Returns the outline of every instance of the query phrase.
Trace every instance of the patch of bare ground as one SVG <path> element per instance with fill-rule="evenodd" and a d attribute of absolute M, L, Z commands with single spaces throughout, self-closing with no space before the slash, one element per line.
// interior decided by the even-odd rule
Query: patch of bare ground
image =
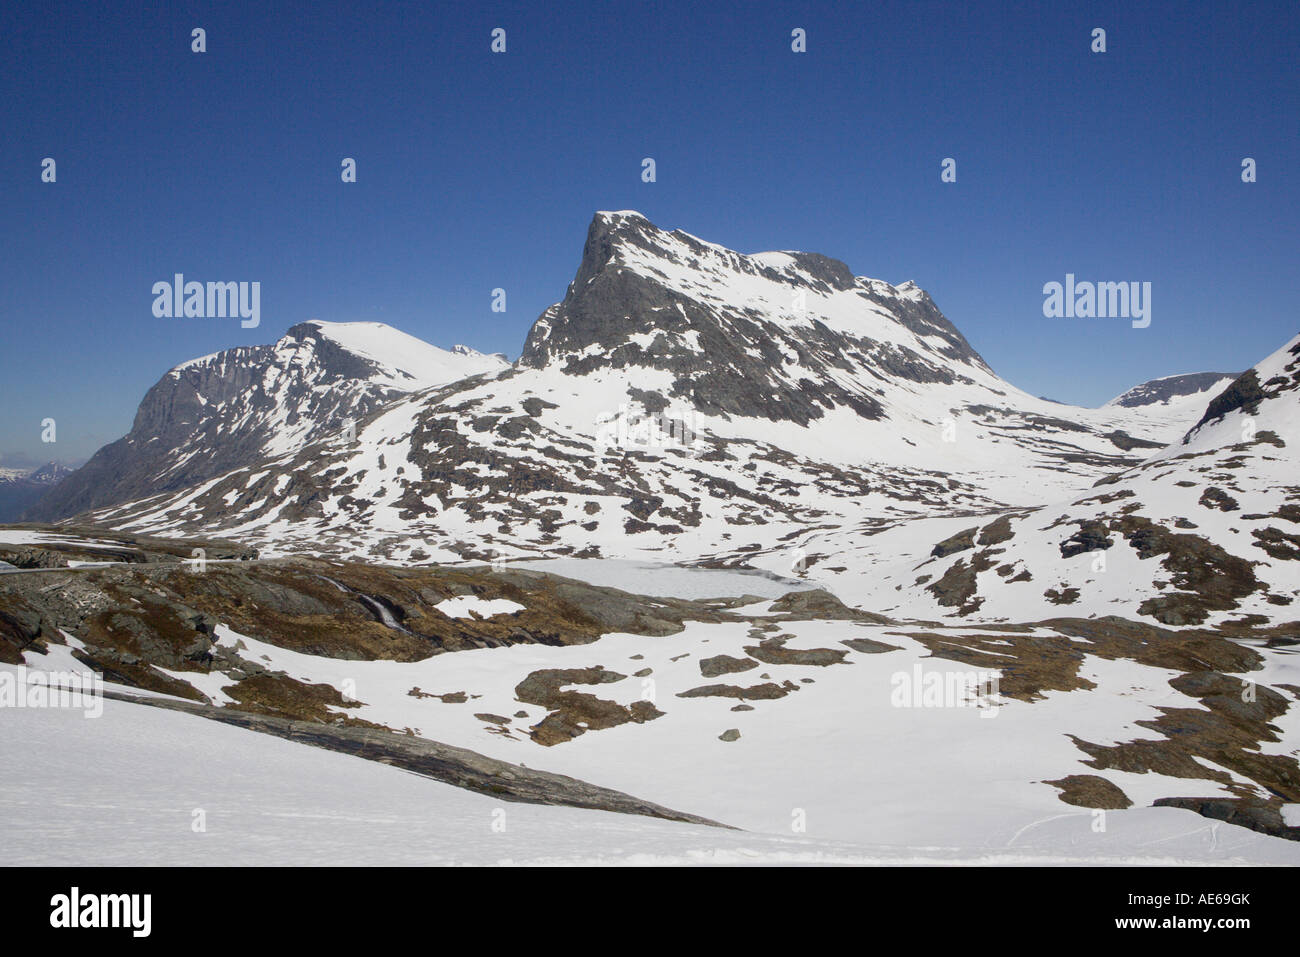
<path fill-rule="evenodd" d="M 779 685 L 773 682 L 766 682 L 762 684 L 748 687 L 722 684 L 706 685 L 678 693 L 677 697 L 687 698 L 704 697 L 720 697 L 744 700 L 769 700 L 781 698 L 793 691 L 799 690 L 799 686 L 788 680 Z"/>
<path fill-rule="evenodd" d="M 979 527 L 972 527 L 961 531 L 934 546 L 930 553 L 932 557 L 945 557 L 960 551 L 975 548 L 975 536 Z"/>
<path fill-rule="evenodd" d="M 699 665 L 702 676 L 708 678 L 716 677 L 727 674 L 743 672 L 758 667 L 758 662 L 748 658 L 739 658 L 721 654 L 713 657 L 701 659 Z"/>
<path fill-rule="evenodd" d="M 982 546 L 987 546 L 1000 544 L 1012 539 L 1014 535 L 1011 525 L 1012 515 L 1008 514 L 1000 517 L 980 530 L 977 543 Z"/>
<path fill-rule="evenodd" d="M 1058 796 L 1061 801 L 1076 806 L 1097 809 L 1124 809 L 1132 806 L 1132 802 L 1121 789 L 1105 778 L 1095 775 L 1069 775 L 1060 779 L 1043 782 L 1058 788 L 1059 792 Z"/>
<path fill-rule="evenodd" d="M 524 703 L 537 705 L 548 709 L 548 715 L 530 729 L 530 738 L 542 746 L 551 746 L 568 741 L 590 730 L 601 730 L 632 722 L 642 723 L 664 715 L 648 700 L 639 700 L 626 706 L 585 693 L 565 689 L 571 685 L 590 685 L 611 683 L 624 680 L 625 675 L 596 666 L 582 669 L 544 669 L 530 673 L 515 689 L 516 698 Z"/>
<path fill-rule="evenodd" d="M 935 596 L 938 603 L 945 607 L 956 607 L 959 615 L 971 614 L 978 610 L 985 600 L 978 595 L 977 577 L 979 573 L 995 566 L 996 562 L 993 556 L 1001 552 L 997 549 L 985 548 L 971 556 L 969 565 L 965 558 L 960 558 L 937 580 L 926 586 L 926 590 Z"/>
<path fill-rule="evenodd" d="M 789 649 L 784 647 L 787 636 L 778 636 L 761 641 L 758 645 L 745 646 L 746 653 L 758 661 L 769 664 L 782 665 L 799 665 L 823 667 L 843 662 L 848 653 L 844 650 L 824 648 L 806 649 Z"/>
<path fill-rule="evenodd" d="M 1111 522 L 1110 529 L 1121 533 L 1142 560 L 1160 556 L 1162 567 L 1170 573 L 1171 583 L 1179 591 L 1148 598 L 1138 608 L 1139 613 L 1170 625 L 1195 625 L 1204 622 L 1211 612 L 1235 609 L 1240 600 L 1261 588 L 1251 563 L 1226 551 L 1220 546 L 1199 535 L 1174 532 L 1145 518 L 1128 515 Z"/>
<path fill-rule="evenodd" d="M 871 624 L 892 624 L 893 620 L 883 615 L 852 608 L 843 604 L 836 596 L 822 589 L 810 589 L 792 592 L 773 601 L 769 610 L 776 614 L 769 620 L 776 621 L 828 620 L 856 621 Z"/>
<path fill-rule="evenodd" d="M 1273 723 L 1291 704 L 1281 692 L 1242 677 L 1262 666 L 1262 655 L 1239 639 L 1250 638 L 1265 644 L 1295 634 L 1296 623 L 1256 627 L 1242 621 L 1229 630 L 1169 629 L 1114 617 L 1096 619 L 1062 618 L 1039 622 L 1037 635 L 1008 630 L 986 636 L 951 630 L 902 633 L 924 644 L 934 657 L 958 661 L 976 668 L 1001 671 L 1000 694 L 1032 703 L 1052 691 L 1090 690 L 1096 685 L 1078 672 L 1086 654 L 1110 660 L 1124 659 L 1179 673 L 1169 685 L 1198 706 L 1157 708 L 1158 716 L 1136 723 L 1161 737 L 1105 745 L 1070 736 L 1089 759 L 1084 763 L 1100 771 L 1115 770 L 1212 781 L 1232 791 L 1233 799 L 1173 798 L 1155 803 L 1189 807 L 1216 819 L 1227 820 L 1280 836 L 1295 838 L 1300 829 L 1281 827 L 1280 805 L 1300 801 L 1300 765 L 1294 756 L 1262 753 L 1260 744 L 1278 742 L 1278 729 Z M 1069 794 L 1082 798 L 1082 784 L 1067 784 Z M 1241 784 L 1232 774 L 1251 782 Z"/>
<path fill-rule="evenodd" d="M 331 724 L 342 724 L 388 730 L 384 726 L 333 711 L 334 708 L 357 708 L 362 702 L 345 699 L 339 691 L 331 685 L 306 683 L 281 674 L 261 673 L 244 678 L 222 689 L 224 693 L 236 701 L 238 709 L 255 714 L 278 716 L 295 720 Z"/>
<path fill-rule="evenodd" d="M 1199 504 L 1207 508 L 1216 509 L 1226 512 L 1234 511 L 1240 508 L 1239 502 L 1223 490 L 1215 486 L 1207 486 L 1200 497 Z"/>
<path fill-rule="evenodd" d="M 870 654 L 886 653 L 891 651 L 900 650 L 900 646 L 865 638 L 840 639 L 840 643 L 859 653 Z"/>
<path fill-rule="evenodd" d="M 1280 560 L 1300 560 L 1300 534 L 1285 532 L 1275 527 L 1269 526 L 1262 529 L 1252 529 L 1251 534 L 1255 540 L 1254 544 L 1263 550 L 1272 558 Z"/>

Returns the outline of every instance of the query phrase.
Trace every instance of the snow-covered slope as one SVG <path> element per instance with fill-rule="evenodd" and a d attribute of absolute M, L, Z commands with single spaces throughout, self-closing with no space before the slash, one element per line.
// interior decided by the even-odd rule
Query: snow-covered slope
<path fill-rule="evenodd" d="M 1107 403 L 1106 407 L 1180 407 L 1197 406 L 1201 407 L 1238 377 L 1239 373 L 1222 373 L 1206 372 L 1162 377 L 1143 383 L 1128 390 Z"/>
<path fill-rule="evenodd" d="M 1271 687 L 1296 687 L 1295 659 L 1279 651 L 1241 652 L 1238 664 L 1224 664 L 1226 641 L 1199 650 L 1227 668 L 1250 668 L 1264 706 L 1223 717 L 1216 702 L 1165 659 L 1039 630 L 1020 636 L 956 629 L 937 634 L 850 621 L 793 620 L 767 599 L 741 609 L 747 621 L 693 623 L 674 636 L 610 634 L 591 644 L 562 647 L 529 644 L 436 655 L 420 661 L 357 661 L 298 653 L 219 626 L 217 645 L 310 688 L 341 692 L 347 705 L 330 710 L 507 761 L 621 789 L 740 828 L 733 831 L 605 812 L 506 803 L 362 760 L 136 704 L 104 700 L 102 716 L 89 720 L 73 709 L 14 709 L 7 718 L 6 758 L 25 773 L 0 780 L 0 836 L 11 862 L 140 863 L 388 864 L 480 863 L 982 863 L 1169 864 L 1193 862 L 1296 864 L 1300 845 L 1156 801 L 1189 796 L 1198 804 L 1251 800 L 1292 821 L 1298 805 L 1267 790 L 1293 765 L 1298 726 L 1289 701 Z M 1203 757 L 1198 735 L 1176 735 L 1158 723 L 1170 707 L 1200 715 L 1212 741 L 1263 733 L 1255 749 Z M 591 707 L 595 716 L 635 702 L 650 706 L 646 721 L 593 722 L 559 738 L 538 733 L 566 709 Z M 226 708 L 238 677 L 214 671 L 169 672 Z M 72 640 L 23 654 L 26 667 L 57 672 L 81 670 Z M 936 697 L 900 688 L 934 677 L 946 691 Z M 1070 653 L 1034 657 L 1036 643 L 1059 653 L 1063 642 Z M 980 691 L 1002 669 L 1001 693 Z M 993 664 L 960 657 L 979 647 Z"/>
<path fill-rule="evenodd" d="M 444 350 L 382 323 L 374 322 L 337 323 L 312 320 L 310 324 L 324 337 L 348 353 L 372 363 L 373 369 L 367 377 L 370 382 L 405 392 L 412 392 L 484 373 L 497 372 L 509 365 L 508 361 L 499 354 L 487 355 L 463 345 L 456 345 L 450 350 Z"/>
<path fill-rule="evenodd" d="M 326 550 L 392 558 L 494 552 L 699 558 L 734 550 L 770 550 L 807 527 L 1040 504 L 1072 493 L 1183 434 L 1196 413 L 1151 415 L 1143 408 L 1080 409 L 1037 399 L 999 379 L 920 288 L 855 277 L 844 264 L 809 252 L 742 255 L 678 231 L 663 231 L 635 212 L 596 214 L 569 294 L 537 319 L 514 370 L 390 400 L 358 424 L 355 443 L 322 442 L 290 449 L 236 469 L 94 514 L 98 521 L 161 532 L 224 531 L 274 550 Z"/>
<path fill-rule="evenodd" d="M 497 372 L 509 365 L 503 357 L 483 355 L 463 346 L 448 352 L 380 323 L 332 323 L 315 320 L 295 325 L 274 345 L 236 348 L 184 363 L 169 371 L 144 397 L 130 434 L 97 452 L 87 464 L 29 511 L 28 519 L 53 520 L 90 508 L 188 487 L 238 467 L 297 450 L 311 442 L 339 436 L 354 421 L 399 396 L 475 375 Z"/>
<path fill-rule="evenodd" d="M 1140 808 L 1113 813 L 1107 832 L 1086 837 L 1093 816 L 1083 809 L 1055 811 L 1009 847 L 967 850 L 866 844 L 801 835 L 734 831 L 573 808 L 509 804 L 378 764 L 174 713 L 110 701 L 101 720 L 88 721 L 72 711 L 17 711 L 9 716 L 7 756 L 26 773 L 0 781 L 0 838 L 11 866 L 209 866 L 682 865 L 1169 864 L 1188 862 L 1295 864 L 1296 855 L 1288 843 L 1171 808 Z"/>
<path fill-rule="evenodd" d="M 814 576 L 879 612 L 929 618 L 1030 621 L 1061 615 L 1119 615 L 1178 626 L 1294 622 L 1300 617 L 1300 344 L 1299 336 L 1229 385 L 1209 403 L 1187 434 L 1142 462 L 1056 503 L 1023 511 L 895 524 L 865 539 L 848 530 L 815 531 L 796 540 L 815 559 Z"/>

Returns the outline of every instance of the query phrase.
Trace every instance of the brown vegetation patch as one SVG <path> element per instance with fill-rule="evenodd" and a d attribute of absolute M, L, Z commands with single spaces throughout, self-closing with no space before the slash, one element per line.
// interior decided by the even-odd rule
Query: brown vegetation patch
<path fill-rule="evenodd" d="M 758 662 L 748 658 L 739 658 L 721 654 L 710 658 L 700 659 L 699 665 L 702 676 L 708 678 L 717 677 L 722 675 L 743 672 L 758 667 Z"/>
<path fill-rule="evenodd" d="M 677 697 L 687 698 L 702 697 L 720 697 L 744 700 L 769 700 L 781 698 L 793 691 L 799 690 L 799 686 L 788 680 L 779 685 L 773 682 L 766 682 L 762 684 L 748 687 L 720 684 L 702 686 L 678 693 Z"/>
<path fill-rule="evenodd" d="M 1014 535 L 1011 525 L 1011 515 L 1003 515 L 991 523 L 983 527 L 980 531 L 977 541 L 980 546 L 987 546 L 1000 544 L 1012 539 Z"/>
<path fill-rule="evenodd" d="M 757 645 L 745 646 L 745 652 L 762 663 L 781 665 L 798 665 L 824 667 L 843 662 L 848 653 L 839 649 L 820 648 L 808 649 L 788 649 L 783 646 L 785 638 L 773 638 L 761 642 Z"/>
<path fill-rule="evenodd" d="M 1284 532 L 1275 527 L 1270 526 L 1262 529 L 1253 529 L 1251 533 L 1255 540 L 1254 544 L 1265 551 L 1270 557 L 1280 560 L 1300 560 L 1300 534 Z"/>
<path fill-rule="evenodd" d="M 331 685 L 300 682 L 282 674 L 261 673 L 246 677 L 222 689 L 224 693 L 236 701 L 240 710 L 257 714 L 277 716 L 296 720 L 335 724 L 350 724 L 379 729 L 383 726 L 330 711 L 332 707 L 354 708 L 360 706 L 359 702 L 345 699 L 339 690 Z"/>
<path fill-rule="evenodd" d="M 582 692 L 563 690 L 569 685 L 579 684 L 584 685 L 604 684 L 625 680 L 625 675 L 597 666 L 583 669 L 544 669 L 530 673 L 515 689 L 517 700 L 547 708 L 550 713 L 530 729 L 530 738 L 544 746 L 552 746 L 572 739 L 590 730 L 602 730 L 631 722 L 642 723 L 664 715 L 650 701 L 640 700 L 626 706 Z"/>
<path fill-rule="evenodd" d="M 1058 788 L 1060 792 L 1058 796 L 1061 801 L 1076 806 L 1097 809 L 1124 809 L 1132 806 L 1132 802 L 1121 789 L 1105 778 L 1095 775 L 1069 775 L 1060 779 L 1043 782 Z"/>
<path fill-rule="evenodd" d="M 975 535 L 978 530 L 977 526 L 960 531 L 934 546 L 930 553 L 932 557 L 945 557 L 957 552 L 974 548 L 975 544 Z"/>
<path fill-rule="evenodd" d="M 1203 491 L 1198 501 L 1201 506 L 1226 512 L 1238 510 L 1240 506 L 1238 501 L 1216 486 L 1208 486 Z"/>

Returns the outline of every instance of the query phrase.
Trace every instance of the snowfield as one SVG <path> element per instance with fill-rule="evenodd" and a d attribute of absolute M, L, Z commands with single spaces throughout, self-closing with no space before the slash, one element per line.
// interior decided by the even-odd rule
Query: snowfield
<path fill-rule="evenodd" d="M 750 623 L 695 623 L 667 638 L 612 633 L 587 646 L 524 645 L 442 654 L 418 662 L 350 661 L 293 652 L 221 626 L 217 644 L 305 684 L 333 686 L 362 705 L 334 711 L 529 767 L 558 772 L 739 828 L 737 832 L 592 811 L 505 803 L 377 764 L 134 703 L 107 700 L 99 720 L 68 710 L 6 709 L 3 756 L 25 772 L 0 786 L 5 846 L 12 862 L 237 864 L 241 863 L 901 863 L 1300 863 L 1300 844 L 1211 820 L 1180 808 L 1143 806 L 1168 795 L 1230 796 L 1215 782 L 1109 770 L 1104 775 L 1135 804 L 1130 809 L 1099 811 L 1063 804 L 1049 781 L 1093 772 L 1073 738 L 1104 744 L 1161 737 L 1137 724 L 1167 707 L 1198 706 L 1168 684 L 1176 671 L 1087 655 L 1079 673 L 1094 686 L 1029 702 L 977 691 L 995 672 L 936 657 L 900 627 L 831 621 L 781 622 L 786 650 L 840 649 L 840 664 L 758 663 L 743 672 L 704 678 L 703 659 L 745 659 L 772 610 L 765 599 L 743 609 Z M 550 747 L 538 747 L 527 732 L 548 710 L 520 700 L 517 686 L 527 675 L 565 668 L 571 687 L 624 705 L 651 699 L 664 714 L 652 720 L 589 731 Z M 1300 687 L 1300 656 L 1279 648 L 1251 678 L 1269 686 Z M 960 676 L 963 700 L 928 701 L 906 683 L 930 673 Z M 29 669 L 84 670 L 70 653 L 82 644 L 66 635 L 69 645 L 24 655 Z M 790 688 L 780 699 L 678 696 L 701 686 L 776 687 Z M 219 673 L 171 672 L 225 707 L 234 704 Z M 1276 724 L 1282 736 L 1268 752 L 1296 755 L 1300 716 L 1293 707 Z M 579 675 L 594 668 L 619 675 L 593 688 Z M 208 832 L 189 831 L 195 808 L 206 811 Z M 857 650 L 844 639 L 882 643 L 883 650 Z M 1258 790 L 1252 781 L 1231 773 L 1234 787 Z M 506 832 L 491 830 L 504 807 Z"/>
<path fill-rule="evenodd" d="M 186 699 L 188 714 L 113 699 L 95 722 L 49 710 L 0 709 L 4 757 L 24 772 L 0 782 L 0 833 L 11 859 L 47 863 L 871 863 L 1300 864 L 1300 458 L 1300 336 L 1239 376 L 1203 373 L 1153 379 L 1092 410 L 1035 398 L 999 378 L 918 285 L 862 278 L 827 256 L 789 251 L 744 255 L 625 211 L 597 213 L 567 296 L 541 314 L 515 364 L 466 349 L 441 350 L 378 323 L 299 323 L 275 344 L 230 350 L 173 368 L 147 395 L 131 434 L 102 450 L 41 503 L 60 526 L 0 530 L 0 555 L 29 573 L 0 575 L 0 660 L 59 671 L 87 661 L 150 692 Z M 494 795 L 543 780 L 557 806 L 507 804 L 478 792 L 443 746 L 488 762 Z M 217 542 L 228 564 L 182 568 L 192 542 Z M 403 741 L 433 763 L 387 766 Z M 70 546 L 121 549 L 114 567 Z M 322 748 L 275 738 L 277 719 Z M 220 722 L 257 714 L 267 736 Z M 207 812 L 207 831 L 189 829 L 194 809 Z"/>
<path fill-rule="evenodd" d="M 106 701 L 102 718 L 89 721 L 73 710 L 16 710 L 4 714 L 3 756 L 7 767 L 22 770 L 0 780 L 0 840 L 6 864 L 34 866 L 108 865 L 185 866 L 491 865 L 1042 864 L 1298 863 L 1291 845 L 1179 810 L 1148 808 L 1109 814 L 1106 834 L 1090 832 L 1091 814 L 1059 812 L 1042 817 L 1003 845 L 972 848 L 908 845 L 895 841 L 879 846 L 804 835 L 732 831 L 597 811 L 502 802 L 375 763 L 137 704 Z"/>

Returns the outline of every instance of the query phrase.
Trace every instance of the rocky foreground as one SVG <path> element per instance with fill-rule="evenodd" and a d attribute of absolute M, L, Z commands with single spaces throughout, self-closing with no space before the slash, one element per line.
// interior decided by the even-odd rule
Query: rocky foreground
<path fill-rule="evenodd" d="M 1030 808 L 1116 812 L 1140 806 L 1179 809 L 1281 839 L 1300 840 L 1293 809 L 1300 801 L 1297 639 L 1284 628 L 1172 629 L 1120 618 L 1061 618 L 968 627 L 886 617 L 849 608 L 827 592 L 806 587 L 774 596 L 775 580 L 754 578 L 758 593 L 689 599 L 647 596 L 524 567 L 472 565 L 401 568 L 303 558 L 263 560 L 231 543 L 133 540 L 126 535 L 29 529 L 7 535 L 44 540 L 0 546 L 9 558 L 27 557 L 30 570 L 0 574 L 0 661 L 12 665 L 74 660 L 105 675 L 113 699 L 172 709 L 392 765 L 505 800 L 604 809 L 676 820 L 763 829 L 773 809 L 734 795 L 736 773 L 762 791 L 762 777 L 810 760 L 795 753 L 817 740 L 823 755 L 807 767 L 824 778 L 809 793 L 850 789 L 863 813 L 898 802 L 898 821 L 966 814 L 981 842 L 1003 829 L 1007 787 L 1016 820 Z M 900 676 L 974 676 L 953 701 L 914 688 L 900 699 Z M 198 547 L 213 557 L 200 566 L 190 557 Z M 949 787 L 966 793 L 954 807 Z"/>

